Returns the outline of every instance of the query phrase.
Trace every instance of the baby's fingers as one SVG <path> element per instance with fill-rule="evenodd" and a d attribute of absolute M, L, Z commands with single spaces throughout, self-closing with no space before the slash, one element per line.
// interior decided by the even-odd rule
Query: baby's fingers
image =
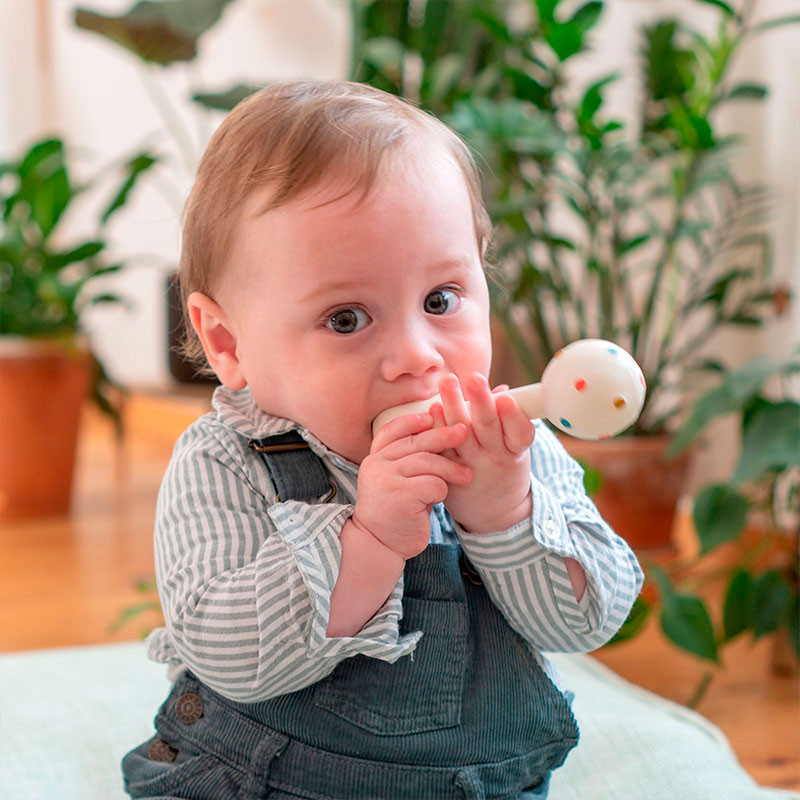
<path fill-rule="evenodd" d="M 382 456 L 391 460 L 396 460 L 416 452 L 425 452 L 439 453 L 461 445 L 466 440 L 468 433 L 467 427 L 461 423 L 453 426 L 444 426 L 415 433 L 392 442 L 383 449 Z"/>
<path fill-rule="evenodd" d="M 470 467 L 451 460 L 442 455 L 428 452 L 417 452 L 395 462 L 399 474 L 404 477 L 411 478 L 426 475 L 435 476 L 451 484 L 465 485 L 471 481 L 474 473 Z"/>
<path fill-rule="evenodd" d="M 509 395 L 505 394 L 496 397 L 496 406 L 500 419 L 505 446 L 511 452 L 517 454 L 531 447 L 534 440 L 535 432 L 534 424 L 521 409 L 515 399 Z"/>
<path fill-rule="evenodd" d="M 473 434 L 480 445 L 487 450 L 499 450 L 503 448 L 503 434 L 494 398 L 490 390 L 487 380 L 481 373 L 475 372 L 468 379 L 465 386 L 470 404 L 470 409 L 473 425 Z"/>
<path fill-rule="evenodd" d="M 399 439 L 423 432 L 431 428 L 433 424 L 433 419 L 429 413 L 420 413 L 416 414 L 404 414 L 381 426 L 374 438 L 369 452 L 373 453 L 386 447 Z"/>

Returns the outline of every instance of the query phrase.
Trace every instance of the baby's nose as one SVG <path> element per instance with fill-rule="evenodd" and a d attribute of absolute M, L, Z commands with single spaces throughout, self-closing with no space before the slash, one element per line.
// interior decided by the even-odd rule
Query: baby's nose
<path fill-rule="evenodd" d="M 419 377 L 432 370 L 440 371 L 444 366 L 444 360 L 435 343 L 426 337 L 422 336 L 405 336 L 392 338 L 386 343 L 386 354 L 383 360 L 382 369 L 384 379 L 392 381 L 404 375 Z"/>

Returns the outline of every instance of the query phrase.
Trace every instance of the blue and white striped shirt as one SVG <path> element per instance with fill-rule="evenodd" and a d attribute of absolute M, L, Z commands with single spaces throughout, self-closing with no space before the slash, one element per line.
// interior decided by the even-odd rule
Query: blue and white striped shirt
<path fill-rule="evenodd" d="M 169 664 L 171 679 L 187 666 L 199 679 L 224 696 L 240 702 L 256 702 L 306 687 L 330 674 L 341 660 L 359 654 L 392 662 L 413 651 L 423 632 L 399 635 L 398 622 L 402 614 L 403 576 L 385 603 L 354 637 L 326 638 L 330 597 L 337 579 L 341 552 L 338 534 L 354 509 L 358 467 L 325 447 L 314 435 L 291 421 L 266 414 L 255 406 L 247 390 L 235 392 L 219 387 L 213 396 L 214 411 L 196 420 L 178 440 L 159 493 L 155 529 L 156 576 L 166 625 L 148 637 L 148 654 L 153 660 Z M 481 577 L 491 598 L 557 684 L 560 678 L 541 652 L 589 652 L 609 640 L 624 621 L 642 585 L 642 570 L 629 546 L 609 528 L 585 493 L 582 470 L 543 423 L 538 421 L 531 456 L 532 516 L 505 531 L 473 535 L 454 525 L 438 505 L 433 516 L 431 542 L 459 542 Z M 261 456 L 248 447 L 248 440 L 282 433 L 297 429 L 329 471 L 337 489 L 336 503 L 279 502 Z M 577 603 L 563 557 L 576 558 L 587 576 L 587 590 Z"/>

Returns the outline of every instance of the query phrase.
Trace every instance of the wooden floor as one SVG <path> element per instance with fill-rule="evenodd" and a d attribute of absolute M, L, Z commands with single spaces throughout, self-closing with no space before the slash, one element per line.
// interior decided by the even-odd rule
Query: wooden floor
<path fill-rule="evenodd" d="M 152 529 L 157 489 L 177 435 L 208 406 L 206 392 L 193 397 L 131 396 L 126 409 L 127 434 L 123 445 L 115 445 L 110 425 L 90 410 L 86 410 L 72 513 L 68 516 L 3 523 L 0 529 L 0 651 L 69 646 L 135 639 L 159 621 L 157 613 L 144 614 L 113 633 L 108 628 L 125 608 L 153 598 L 136 590 L 136 583 L 153 577 Z M 772 643 L 765 639 L 752 646 L 744 639 L 725 650 L 725 668 L 715 677 L 698 710 L 724 730 L 745 769 L 761 784 L 800 790 L 800 694 L 797 677 L 774 675 L 770 667 Z M 625 678 L 675 701 L 686 703 L 705 671 L 701 662 L 669 645 L 654 620 L 639 637 L 628 643 L 603 649 L 593 655 Z"/>

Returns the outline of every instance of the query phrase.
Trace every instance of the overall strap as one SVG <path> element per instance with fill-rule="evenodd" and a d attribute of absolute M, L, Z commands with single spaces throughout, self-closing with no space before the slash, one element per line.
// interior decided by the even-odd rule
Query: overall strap
<path fill-rule="evenodd" d="M 311 450 L 309 445 L 296 430 L 290 432 L 249 441 L 248 446 L 261 454 L 277 493 L 277 501 L 281 502 L 289 500 L 329 502 L 336 493 L 336 488 L 321 461 Z"/>

